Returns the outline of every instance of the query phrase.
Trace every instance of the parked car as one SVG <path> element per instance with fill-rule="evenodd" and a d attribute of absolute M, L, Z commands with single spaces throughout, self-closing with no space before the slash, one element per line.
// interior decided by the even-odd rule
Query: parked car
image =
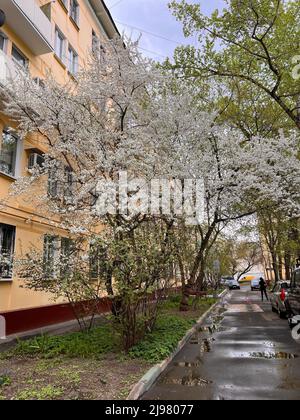
<path fill-rule="evenodd" d="M 293 319 L 295 316 L 300 315 L 300 267 L 294 271 L 291 283 L 289 294 L 286 303 L 287 312 L 289 321 L 289 323 L 292 328 L 298 324 L 298 322 Z"/>
<path fill-rule="evenodd" d="M 227 285 L 230 291 L 231 290 L 239 290 L 241 289 L 240 285 L 237 280 L 233 279 L 228 281 Z"/>
<path fill-rule="evenodd" d="M 287 317 L 287 313 L 286 302 L 289 294 L 290 286 L 290 282 L 288 281 L 281 281 L 277 283 L 269 294 L 270 301 L 272 308 L 273 312 L 277 312 L 279 314 L 280 318 L 284 319 Z"/>
<path fill-rule="evenodd" d="M 227 277 L 222 277 L 221 280 L 221 285 L 223 285 L 228 286 L 229 282 L 236 280 L 233 278 L 235 277 L 229 276 L 225 276 Z"/>
<path fill-rule="evenodd" d="M 252 279 L 251 282 L 251 291 L 261 290 L 260 289 L 260 278 L 254 278 L 256 279 Z"/>

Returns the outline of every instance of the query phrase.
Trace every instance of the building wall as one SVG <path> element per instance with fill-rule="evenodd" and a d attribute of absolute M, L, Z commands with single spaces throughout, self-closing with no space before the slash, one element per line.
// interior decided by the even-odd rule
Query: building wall
<path fill-rule="evenodd" d="M 92 30 L 96 33 L 100 41 L 104 42 L 106 38 L 117 34 L 115 27 L 101 0 L 91 2 L 87 0 L 78 0 L 80 11 L 79 26 L 75 25 L 71 19 L 68 11 L 63 5 L 63 0 L 57 0 L 51 3 L 51 29 L 53 46 L 55 39 L 55 31 L 56 25 L 64 35 L 66 40 L 79 55 L 79 66 L 84 67 L 92 45 Z M 18 198 L 9 198 L 0 208 L 0 223 L 16 226 L 15 253 L 16 259 L 25 254 L 30 248 L 35 247 L 42 249 L 43 235 L 56 233 L 64 237 L 64 233 L 53 230 L 50 220 L 37 209 L 31 196 L 26 201 Z M 20 36 L 15 33 L 9 25 L 5 24 L 0 30 L 8 37 L 6 53 L 10 58 L 13 44 L 27 57 L 29 64 L 29 69 L 33 77 L 45 78 L 49 71 L 59 83 L 67 82 L 71 76 L 68 72 L 66 61 L 62 62 L 53 52 L 42 55 L 36 55 Z M 54 304 L 49 295 L 21 288 L 23 282 L 14 275 L 10 281 L 0 279 L 0 313 L 30 308 L 35 308 Z M 28 160 L 28 149 L 36 147 L 38 140 L 37 136 L 32 136 L 19 145 L 19 155 L 17 159 L 17 176 L 26 175 Z M 7 197 L 14 179 L 0 172 L 0 201 Z M 0 107 L 0 141 L 4 127 L 14 127 L 14 123 L 2 113 Z M 103 22 L 99 21 L 90 4 L 95 3 L 102 10 Z M 40 6 L 46 5 L 50 1 L 44 0 L 34 0 Z"/>

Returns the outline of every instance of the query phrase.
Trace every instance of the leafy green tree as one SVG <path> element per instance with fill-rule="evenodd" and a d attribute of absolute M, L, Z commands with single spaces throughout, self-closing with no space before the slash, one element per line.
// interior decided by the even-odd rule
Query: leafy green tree
<path fill-rule="evenodd" d="M 300 87 L 295 65 L 299 50 L 300 28 L 300 1 L 266 0 L 226 0 L 227 6 L 220 14 L 217 10 L 209 18 L 202 13 L 200 3 L 190 4 L 185 0 L 179 1 L 173 0 L 170 4 L 170 8 L 177 19 L 182 22 L 185 36 L 198 35 L 199 47 L 187 46 L 179 47 L 175 52 L 175 68 L 178 73 L 195 81 L 204 81 L 213 87 L 214 95 L 217 85 L 222 86 L 223 96 L 219 91 L 216 97 L 223 115 L 238 125 L 247 135 L 262 134 L 269 130 L 273 131 L 285 127 L 291 128 L 295 127 L 300 128 L 300 107 L 299 103 Z"/>

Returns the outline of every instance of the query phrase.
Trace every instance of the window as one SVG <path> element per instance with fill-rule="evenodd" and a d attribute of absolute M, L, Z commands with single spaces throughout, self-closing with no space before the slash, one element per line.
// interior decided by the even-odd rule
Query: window
<path fill-rule="evenodd" d="M 78 0 L 70 0 L 70 16 L 74 22 L 78 25 L 79 25 L 79 5 L 77 1 Z"/>
<path fill-rule="evenodd" d="M 68 9 L 68 0 L 59 0 L 66 9 Z"/>
<path fill-rule="evenodd" d="M 48 196 L 55 199 L 60 199 L 70 204 L 72 202 L 74 182 L 74 178 L 72 170 L 70 167 L 64 167 L 63 170 L 59 167 L 59 164 L 55 164 L 49 171 L 48 182 Z"/>
<path fill-rule="evenodd" d="M 13 44 L 12 49 L 12 57 L 14 61 L 18 64 L 23 67 L 27 67 L 28 63 L 28 60 L 18 48 Z"/>
<path fill-rule="evenodd" d="M 44 155 L 38 152 L 31 152 L 28 159 L 28 170 L 32 170 L 36 168 L 43 168 L 43 167 L 45 160 Z"/>
<path fill-rule="evenodd" d="M 56 275 L 65 276 L 71 273 L 70 257 L 74 252 L 74 243 L 71 239 L 57 236 L 45 235 L 44 238 L 44 274 L 50 278 Z"/>
<path fill-rule="evenodd" d="M 0 152 L 0 171 L 5 174 L 11 176 L 15 176 L 16 166 L 16 158 L 17 152 L 18 138 L 7 130 L 3 130 L 2 136 L 2 140 Z"/>
<path fill-rule="evenodd" d="M 59 255 L 59 248 L 60 246 L 59 241 L 59 237 L 56 236 L 46 235 L 44 237 L 44 250 L 43 255 L 44 271 L 45 275 L 49 277 L 53 277 L 55 273 L 55 264 L 57 260 L 57 256 Z"/>
<path fill-rule="evenodd" d="M 63 63 L 65 60 L 65 47 L 66 39 L 62 33 L 57 27 L 55 30 L 55 53 L 60 59 Z"/>
<path fill-rule="evenodd" d="M 90 274 L 92 279 L 96 279 L 100 276 L 101 272 L 101 261 L 103 261 L 105 255 L 105 251 L 99 246 L 91 243 L 90 248 Z"/>
<path fill-rule="evenodd" d="M 93 29 L 92 34 L 92 53 L 95 54 L 97 53 L 99 49 L 100 41 L 97 35 Z"/>
<path fill-rule="evenodd" d="M 49 171 L 48 178 L 48 196 L 52 198 L 58 198 L 59 194 L 58 176 L 57 173 L 58 169 L 55 164 Z"/>
<path fill-rule="evenodd" d="M 64 199 L 67 203 L 71 204 L 73 200 L 74 188 L 74 175 L 72 169 L 69 167 L 65 167 L 64 172 L 64 182 L 63 189 Z"/>
<path fill-rule="evenodd" d="M 5 34 L 1 32 L 0 33 L 0 50 L 4 51 L 5 52 L 6 52 L 7 38 Z"/>
<path fill-rule="evenodd" d="M 13 260 L 15 241 L 16 227 L 4 224 L 0 224 L 0 279 L 11 279 L 12 277 L 13 264 Z"/>
<path fill-rule="evenodd" d="M 66 276 L 70 274 L 72 268 L 71 257 L 74 253 L 75 251 L 74 242 L 69 238 L 67 238 L 63 237 L 62 239 L 61 237 L 60 256 L 60 261 L 61 265 L 60 268 L 60 272 L 61 276 Z"/>
<path fill-rule="evenodd" d="M 44 79 L 38 78 L 40 77 L 35 77 L 33 80 L 39 87 L 44 89 L 45 87 L 45 83 Z"/>
<path fill-rule="evenodd" d="M 77 74 L 78 70 L 78 55 L 70 45 L 68 51 L 69 60 L 68 65 L 68 69 L 71 74 L 75 76 Z"/>

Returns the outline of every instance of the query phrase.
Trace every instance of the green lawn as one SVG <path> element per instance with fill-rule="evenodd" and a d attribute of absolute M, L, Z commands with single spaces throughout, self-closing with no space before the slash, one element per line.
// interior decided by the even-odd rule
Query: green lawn
<path fill-rule="evenodd" d="M 118 336 L 114 333 L 112 323 L 108 321 L 86 333 L 79 332 L 66 334 L 61 336 L 41 336 L 25 341 L 20 341 L 10 352 L 0 353 L 0 399 L 75 399 L 72 394 L 81 399 L 118 399 L 123 398 L 127 395 L 134 384 L 151 366 L 167 358 L 174 350 L 178 343 L 204 312 L 217 301 L 213 299 L 201 299 L 194 310 L 186 313 L 178 312 L 180 296 L 173 296 L 164 303 L 154 331 L 146 335 L 143 340 L 132 348 L 128 354 L 121 351 L 119 344 Z M 91 393 L 84 390 L 88 381 Z"/>

